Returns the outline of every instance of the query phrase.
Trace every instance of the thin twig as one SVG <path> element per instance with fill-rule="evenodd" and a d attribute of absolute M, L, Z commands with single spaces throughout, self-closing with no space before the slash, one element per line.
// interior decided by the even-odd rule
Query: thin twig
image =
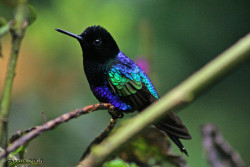
<path fill-rule="evenodd" d="M 89 152 L 92 146 L 96 144 L 98 144 L 104 140 L 102 139 L 104 139 L 108 136 L 115 126 L 117 122 L 118 119 L 114 119 L 112 117 L 109 123 L 105 129 L 97 136 L 96 137 L 90 144 L 85 151 L 82 156 L 80 160 L 80 161 L 84 159 Z"/>
<path fill-rule="evenodd" d="M 116 133 L 113 133 L 102 142 L 98 145 L 94 146 L 91 150 L 90 154 L 81 162 L 79 166 L 89 167 L 90 166 L 99 166 L 116 151 L 120 148 L 127 142 L 144 129 L 151 124 L 155 122 L 164 116 L 170 111 L 174 109 L 180 109 L 180 107 L 186 104 L 190 103 L 196 99 L 200 94 L 223 78 L 230 72 L 234 70 L 250 58 L 250 34 L 246 36 L 233 46 L 227 50 L 205 66 L 179 85 L 164 96 L 158 101 L 153 104 L 147 108 L 142 112 L 135 117 L 127 121 L 127 123 L 117 129 Z"/>
<path fill-rule="evenodd" d="M 98 104 L 91 105 L 72 111 L 73 112 L 66 113 L 60 116 L 41 125 L 36 127 L 32 130 L 23 136 L 19 138 L 9 146 L 7 148 L 5 151 L 0 153 L 0 160 L 9 153 L 14 151 L 19 147 L 22 145 L 26 144 L 26 143 L 35 138 L 44 132 L 51 130 L 59 125 L 72 119 L 75 118 L 79 117 L 80 115 L 87 114 L 94 111 L 101 110 L 105 110 L 103 109 L 109 110 L 113 110 L 113 106 L 109 103 L 100 103 Z"/>
<path fill-rule="evenodd" d="M 47 122 L 47 120 L 46 116 L 44 112 L 41 112 L 41 114 L 43 118 L 45 123 Z"/>

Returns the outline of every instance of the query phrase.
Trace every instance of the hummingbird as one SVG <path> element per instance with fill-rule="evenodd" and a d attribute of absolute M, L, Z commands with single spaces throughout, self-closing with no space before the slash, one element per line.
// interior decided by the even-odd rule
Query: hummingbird
<path fill-rule="evenodd" d="M 119 114 L 109 113 L 114 117 L 122 117 L 124 113 L 131 113 L 135 111 L 141 112 L 147 107 L 159 99 L 159 96 L 152 82 L 143 70 L 120 50 L 116 42 L 109 32 L 104 28 L 99 25 L 97 26 L 91 26 L 87 28 L 79 35 L 60 29 L 56 28 L 57 31 L 77 39 L 82 49 L 84 70 L 91 90 L 99 102 L 104 103 L 111 103 Z M 187 151 L 179 139 L 192 139 L 186 127 L 178 116 L 174 112 L 170 112 L 167 116 L 154 124 L 155 127 L 162 131 L 177 145 L 181 152 L 185 153 L 188 157 L 188 153 Z"/>

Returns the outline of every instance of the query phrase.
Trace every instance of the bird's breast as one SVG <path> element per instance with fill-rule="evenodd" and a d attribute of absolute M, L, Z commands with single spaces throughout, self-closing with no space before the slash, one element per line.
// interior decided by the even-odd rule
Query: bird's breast
<path fill-rule="evenodd" d="M 88 81 L 91 87 L 94 86 L 101 86 L 106 83 L 107 78 L 106 77 L 106 66 L 103 64 L 101 64 L 93 62 L 86 62 L 88 63 L 84 63 L 84 70 Z"/>

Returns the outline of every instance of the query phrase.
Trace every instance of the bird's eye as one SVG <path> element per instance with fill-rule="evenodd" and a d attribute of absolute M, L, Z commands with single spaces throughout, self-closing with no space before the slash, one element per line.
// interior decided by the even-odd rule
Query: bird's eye
<path fill-rule="evenodd" d="M 97 40 L 94 40 L 93 44 L 97 46 L 98 46 L 103 42 L 99 39 L 95 39 Z"/>

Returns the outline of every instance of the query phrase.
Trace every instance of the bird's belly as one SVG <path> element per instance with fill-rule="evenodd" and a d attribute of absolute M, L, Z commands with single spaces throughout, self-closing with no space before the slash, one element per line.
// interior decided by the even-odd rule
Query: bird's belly
<path fill-rule="evenodd" d="M 104 85 L 106 86 L 92 86 L 91 89 L 93 93 L 98 100 L 99 102 L 104 103 L 110 103 L 118 110 L 122 112 L 129 113 L 134 111 L 134 110 L 130 105 L 125 102 L 116 94 L 113 91 L 108 85 Z"/>

